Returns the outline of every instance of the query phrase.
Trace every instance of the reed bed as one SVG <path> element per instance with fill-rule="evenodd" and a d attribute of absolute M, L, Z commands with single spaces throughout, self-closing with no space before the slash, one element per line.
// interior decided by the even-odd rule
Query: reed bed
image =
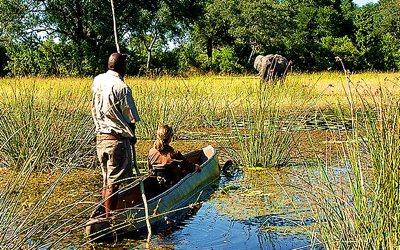
<path fill-rule="evenodd" d="M 89 152 L 94 153 L 90 145 L 93 140 L 93 126 L 90 116 L 84 112 L 87 104 L 87 98 L 84 96 L 76 96 L 72 93 L 63 93 L 59 91 L 49 91 L 44 95 L 38 92 L 36 85 L 27 85 L 13 85 L 13 92 L 9 92 L 1 91 L 0 111 L 2 110 L 0 121 L 0 136 L 5 139 L 0 151 L 1 160 L 0 165 L 17 169 L 23 168 L 30 161 L 34 159 L 37 170 L 48 170 L 54 167 L 59 167 L 61 163 L 67 163 L 83 166 L 89 166 L 91 160 L 84 157 Z M 71 158 L 71 155 L 76 155 L 81 157 Z M 43 96 L 38 98 L 40 94 Z"/>
<path fill-rule="evenodd" d="M 51 242 L 56 234 L 68 234 L 61 225 L 66 225 L 73 220 L 74 216 L 66 220 L 65 216 L 72 209 L 79 206 L 78 201 L 49 208 L 48 204 L 50 200 L 56 199 L 54 191 L 64 177 L 68 175 L 71 169 L 79 167 L 93 165 L 93 126 L 90 116 L 83 112 L 87 107 L 87 97 L 73 90 L 55 90 L 50 88 L 45 91 L 34 84 L 28 84 L 18 80 L 12 81 L 0 91 L 1 98 L 0 103 L 0 136 L 4 139 L 0 145 L 0 171 L 15 171 L 6 182 L 0 192 L 0 249 L 37 248 Z M 55 174 L 59 173 L 53 180 L 41 189 L 31 190 L 27 186 L 32 176 L 39 172 L 47 172 L 49 177 Z M 26 203 L 27 197 L 39 195 L 40 199 Z"/>
<path fill-rule="evenodd" d="M 160 78 L 160 79 L 137 81 L 130 83 L 131 78 L 127 80 L 134 92 L 135 98 L 142 120 L 138 125 L 138 136 L 144 138 L 153 138 L 156 130 L 159 124 L 169 124 L 174 127 L 176 134 L 179 134 L 179 130 L 192 130 L 198 128 L 211 128 L 224 123 L 225 115 L 223 107 L 228 103 L 240 97 L 240 91 L 236 90 L 239 86 L 237 83 L 227 86 L 208 81 L 203 81 L 207 78 L 194 78 L 189 80 L 178 78 Z"/>
<path fill-rule="evenodd" d="M 349 78 L 349 83 L 345 86 L 348 98 L 347 111 L 351 116 L 352 130 L 346 132 L 347 139 L 342 148 L 343 174 L 333 173 L 333 167 L 326 163 L 322 165 L 320 183 L 312 188 L 313 194 L 316 199 L 315 213 L 320 216 L 320 237 L 328 249 L 394 249 L 400 247 L 400 124 L 400 102 L 397 94 L 382 86 L 377 90 L 371 90 L 370 86 L 365 87 L 354 85 Z"/>
<path fill-rule="evenodd" d="M 231 129 L 231 133 L 225 134 L 226 138 L 222 143 L 223 148 L 232 158 L 236 164 L 247 167 L 281 167 L 287 165 L 295 147 L 295 143 L 299 134 L 293 132 L 299 129 L 298 124 L 304 124 L 312 109 L 317 95 L 313 95 L 312 86 L 305 88 L 298 82 L 291 82 L 291 85 L 281 84 L 276 83 L 267 85 L 265 84 L 260 84 L 258 89 L 251 89 L 242 98 L 238 100 L 240 104 L 227 105 L 230 112 L 229 121 Z M 237 112 L 238 107 L 241 107 L 240 112 Z"/>
<path fill-rule="evenodd" d="M 158 125 L 162 123 L 171 124 L 177 132 L 217 131 L 221 135 L 213 141 L 220 144 L 237 164 L 249 167 L 261 166 L 265 172 L 265 167 L 287 165 L 299 139 L 297 131 L 320 110 L 324 118 L 326 108 L 342 121 L 350 121 L 352 126 L 344 125 L 347 140 L 342 149 L 348 175 L 338 182 L 331 165 L 323 165 L 319 184 L 309 188 L 314 211 L 321 226 L 317 233 L 328 248 L 358 248 L 364 246 L 372 248 L 395 247 L 399 245 L 399 123 L 399 73 L 352 75 L 354 89 L 343 88 L 343 78 L 337 71 L 317 74 L 291 74 L 284 85 L 260 85 L 258 79 L 253 77 L 213 76 L 142 78 L 127 78 L 126 82 L 131 86 L 142 120 L 138 125 L 137 130 L 140 140 L 153 138 Z M 47 205 L 56 195 L 54 191 L 76 168 L 96 165 L 93 123 L 90 116 L 91 95 L 90 90 L 91 78 L 28 78 L 12 79 L 0 79 L 0 136 L 4 139 L 0 146 L 0 166 L 14 169 L 17 173 L 0 191 L 0 248 L 30 248 L 62 246 L 63 240 L 77 230 L 81 230 L 89 212 L 95 204 L 88 197 L 98 197 L 91 193 L 79 196 L 67 206 L 49 209 Z M 61 173 L 39 194 L 42 198 L 26 209 L 23 204 L 24 191 L 33 174 L 38 172 Z M 357 85 L 369 86 L 362 92 Z M 338 101 L 347 105 L 331 106 Z"/>
<path fill-rule="evenodd" d="M 138 136 L 142 138 L 153 138 L 155 129 L 161 123 L 169 123 L 177 128 L 175 130 L 191 130 L 199 128 L 230 127 L 227 120 L 231 115 L 231 111 L 226 109 L 227 105 L 234 111 L 236 117 L 247 113 L 242 99 L 247 98 L 250 104 L 258 101 L 258 97 L 253 94 L 249 95 L 245 93 L 255 93 L 259 91 L 259 78 L 251 77 L 219 76 L 197 76 L 189 78 L 171 77 L 165 76 L 158 78 L 126 78 L 126 82 L 132 89 L 142 120 L 137 129 Z M 280 87 L 278 91 L 274 91 L 280 109 L 288 111 L 310 109 L 305 103 L 312 98 L 316 96 L 313 100 L 312 107 L 321 109 L 330 108 L 332 103 L 339 99 L 346 100 L 346 94 L 341 87 L 343 79 L 338 72 L 328 72 L 315 74 L 293 74 L 288 77 L 285 84 Z M 4 78 L 0 80 L 2 95 L 8 92 L 11 96 L 16 90 L 14 85 L 36 86 L 35 95 L 35 103 L 39 100 L 49 100 L 49 92 L 62 94 L 74 104 L 78 100 L 85 103 L 78 104 L 75 109 L 90 116 L 91 83 L 93 79 L 87 78 L 20 78 L 16 79 Z M 385 85 L 399 96 L 400 91 L 399 86 L 394 84 L 400 75 L 392 72 L 392 74 L 362 74 L 352 76 L 357 79 L 356 83 L 364 83 L 375 89 L 379 88 L 377 82 Z M 17 91 L 22 91 L 22 87 Z"/>

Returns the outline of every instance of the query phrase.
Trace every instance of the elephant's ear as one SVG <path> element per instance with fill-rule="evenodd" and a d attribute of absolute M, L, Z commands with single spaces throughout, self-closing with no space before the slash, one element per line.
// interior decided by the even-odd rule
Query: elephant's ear
<path fill-rule="evenodd" d="M 262 55 L 258 55 L 255 59 L 254 64 L 254 68 L 259 72 L 261 71 L 262 67 L 262 60 L 263 56 Z"/>
<path fill-rule="evenodd" d="M 267 71 L 268 66 L 264 64 L 262 68 L 261 67 L 260 76 L 263 81 L 267 80 L 266 79 L 268 74 L 268 69 Z"/>
<path fill-rule="evenodd" d="M 265 56 L 264 59 L 266 61 L 270 63 L 272 62 L 275 56 L 274 54 L 269 54 Z"/>
<path fill-rule="evenodd" d="M 287 59 L 283 56 L 281 55 L 277 55 L 278 57 L 277 56 L 278 62 L 278 63 L 284 65 L 284 64 L 288 64 L 288 63 Z"/>

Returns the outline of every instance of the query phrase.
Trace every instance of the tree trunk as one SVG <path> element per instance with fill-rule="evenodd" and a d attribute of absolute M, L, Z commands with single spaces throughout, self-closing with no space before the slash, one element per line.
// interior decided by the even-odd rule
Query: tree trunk
<path fill-rule="evenodd" d="M 147 58 L 146 68 L 149 69 L 150 65 L 151 58 L 152 52 L 152 48 L 150 49 L 148 49 L 148 53 Z"/>
<path fill-rule="evenodd" d="M 157 33 L 156 33 L 153 38 L 148 48 L 147 49 L 148 53 L 147 60 L 146 68 L 149 69 L 150 65 L 150 64 L 152 53 L 153 48 L 155 43 L 157 39 Z"/>
<path fill-rule="evenodd" d="M 251 60 L 255 52 L 255 48 L 256 47 L 252 46 L 252 50 L 250 55 L 248 59 L 248 64 L 252 63 L 251 62 Z"/>
<path fill-rule="evenodd" d="M 78 49 L 78 54 L 80 67 L 79 65 L 78 70 L 78 74 L 81 75 L 83 73 L 81 69 L 82 69 L 81 65 L 84 59 L 83 43 L 84 39 L 83 22 L 82 20 L 83 16 L 83 12 L 80 0 L 75 0 L 76 15 L 75 17 L 77 22 L 76 23 L 75 37 Z"/>
<path fill-rule="evenodd" d="M 213 46 L 213 42 L 212 38 L 208 38 L 207 41 L 207 55 L 209 59 L 212 63 Z"/>

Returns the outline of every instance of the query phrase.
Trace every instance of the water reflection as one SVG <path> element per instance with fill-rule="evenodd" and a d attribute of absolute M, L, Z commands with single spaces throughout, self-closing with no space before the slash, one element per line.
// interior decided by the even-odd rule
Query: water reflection
<path fill-rule="evenodd" d="M 266 176 L 262 173 L 245 173 L 238 169 L 231 169 L 229 173 L 223 174 L 220 181 L 220 192 L 226 189 L 226 194 L 217 194 L 210 200 L 204 203 L 202 207 L 193 215 L 167 232 L 153 236 L 150 249 L 319 249 L 323 247 L 315 243 L 306 232 L 305 227 L 312 227 L 315 222 L 312 218 L 307 218 L 308 212 L 304 207 L 291 212 L 286 209 L 278 213 L 268 205 L 266 208 L 265 198 L 273 198 L 268 196 L 262 197 L 258 193 L 255 197 L 238 195 L 238 192 L 243 194 L 243 186 L 250 186 L 265 193 L 259 186 L 263 186 L 272 192 L 271 187 L 265 187 Z M 130 240 L 117 243 L 117 249 L 124 249 L 128 248 L 135 249 L 146 247 L 143 241 Z M 249 209 L 257 210 L 257 213 L 248 213 Z M 275 172 L 274 176 L 282 176 L 282 173 Z M 254 181 L 261 177 L 263 182 Z M 235 214 L 228 211 L 238 210 Z M 231 207 L 226 209 L 220 206 L 226 206 Z M 238 214 L 246 215 L 241 218 Z M 261 198 L 263 202 L 256 202 Z"/>
<path fill-rule="evenodd" d="M 323 248 L 319 245 L 315 245 L 307 234 L 299 233 L 299 231 L 290 231 L 294 228 L 304 227 L 312 225 L 315 221 L 311 218 L 301 218 L 296 219 L 296 216 L 291 216 L 290 212 L 279 213 L 270 213 L 259 216 L 254 216 L 247 219 L 239 219 L 233 214 L 247 213 L 245 207 L 249 205 L 254 208 L 262 204 L 249 204 L 249 197 L 246 196 L 246 205 L 235 206 L 232 202 L 232 194 L 238 192 L 237 188 L 243 188 L 243 180 L 246 179 L 247 184 L 254 184 L 255 176 L 248 173 L 244 176 L 242 171 L 237 169 L 232 169 L 229 173 L 224 173 L 221 178 L 220 187 L 223 192 L 230 193 L 230 200 L 226 204 L 219 194 L 208 202 L 198 211 L 196 215 L 188 219 L 176 230 L 160 238 L 155 238 L 153 243 L 155 247 L 181 249 L 249 249 L 316 249 Z M 225 209 L 221 209 L 221 206 L 233 206 L 229 209 L 240 210 L 235 213 L 229 213 Z M 278 229 L 279 227 L 288 229 L 286 233 Z M 258 187 L 266 184 L 258 183 Z M 263 175 L 263 179 L 265 182 L 265 175 Z M 299 214 L 298 210 L 295 214 Z"/>
<path fill-rule="evenodd" d="M 197 215 L 187 220 L 182 228 L 162 238 L 155 239 L 153 245 L 157 247 L 161 247 L 165 246 L 177 249 L 191 249 L 195 248 L 200 249 L 291 249 L 300 248 L 307 249 L 311 248 L 311 242 L 307 235 L 301 234 L 284 234 L 276 232 L 269 232 L 262 230 L 262 226 L 265 221 L 261 218 L 250 221 L 242 221 L 234 220 L 218 213 L 216 208 L 212 202 L 208 202 L 198 211 Z"/>

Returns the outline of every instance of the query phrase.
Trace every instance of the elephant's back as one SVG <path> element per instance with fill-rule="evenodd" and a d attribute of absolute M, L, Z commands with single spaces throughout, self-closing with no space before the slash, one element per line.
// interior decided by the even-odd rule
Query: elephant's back
<path fill-rule="evenodd" d="M 286 65 L 288 64 L 288 60 L 283 56 L 278 54 L 275 54 L 274 56 L 277 63 L 277 64 Z"/>
<path fill-rule="evenodd" d="M 263 63 L 267 65 L 274 63 L 274 64 L 287 65 L 288 61 L 284 56 L 277 54 L 268 54 L 262 58 Z"/>

